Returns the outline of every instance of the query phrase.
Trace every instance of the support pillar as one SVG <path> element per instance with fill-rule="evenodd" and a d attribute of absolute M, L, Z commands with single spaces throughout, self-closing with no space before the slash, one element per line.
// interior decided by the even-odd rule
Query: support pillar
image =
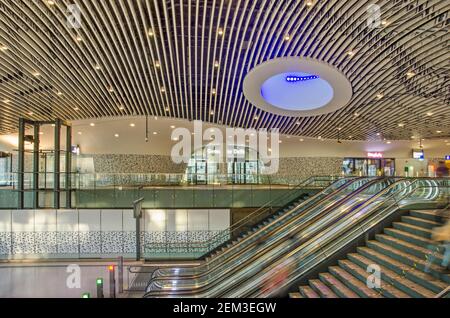
<path fill-rule="evenodd" d="M 38 210 L 39 206 L 39 158 L 40 140 L 40 136 L 39 134 L 40 130 L 40 126 L 37 122 L 34 125 L 34 136 L 33 159 L 33 208 Z"/>
<path fill-rule="evenodd" d="M 54 139 L 54 194 L 54 209 L 60 209 L 60 170 L 61 136 L 61 122 L 60 118 L 55 120 Z"/>
<path fill-rule="evenodd" d="M 18 149 L 18 175 L 17 180 L 18 200 L 18 209 L 24 209 L 24 171 L 25 149 L 25 121 L 22 117 L 19 120 L 19 126 Z"/>
<path fill-rule="evenodd" d="M 72 163 L 72 127 L 68 125 L 66 128 L 67 128 L 66 133 L 66 148 L 65 167 L 66 171 L 65 180 L 66 204 L 66 209 L 70 209 L 72 205 L 71 181 Z"/>

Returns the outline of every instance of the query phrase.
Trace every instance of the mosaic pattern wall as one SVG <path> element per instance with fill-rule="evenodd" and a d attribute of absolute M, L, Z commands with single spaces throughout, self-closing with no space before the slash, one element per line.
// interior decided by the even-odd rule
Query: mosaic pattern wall
<path fill-rule="evenodd" d="M 134 256 L 136 249 L 136 242 L 135 221 L 132 210 L 0 210 L 0 258 L 25 258 L 29 257 L 62 258 L 128 256 Z M 229 210 L 144 210 L 141 232 L 141 243 L 145 257 L 152 257 L 162 253 L 203 253 L 208 251 L 204 248 L 214 247 L 223 242 L 214 240 L 214 246 L 209 246 L 210 241 L 229 227 L 230 223 L 230 215 Z M 220 235 L 224 240 L 229 239 L 227 235 Z"/>

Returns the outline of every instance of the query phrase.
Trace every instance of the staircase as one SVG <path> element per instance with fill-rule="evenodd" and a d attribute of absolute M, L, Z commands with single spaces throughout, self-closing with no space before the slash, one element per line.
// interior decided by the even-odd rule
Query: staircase
<path fill-rule="evenodd" d="M 368 241 L 367 246 L 357 248 L 357 252 L 348 254 L 346 260 L 339 260 L 337 266 L 330 266 L 327 273 L 320 273 L 318 279 L 311 279 L 308 286 L 300 286 L 298 291 L 288 295 L 292 298 L 432 298 L 450 285 L 450 276 L 447 271 L 444 275 L 439 265 L 442 261 L 443 249 L 439 249 L 436 259 L 431 266 L 430 273 L 425 273 L 426 261 L 429 253 L 428 246 L 433 243 L 430 236 L 433 228 L 441 225 L 437 222 L 437 211 L 429 210 L 411 210 L 409 214 L 401 217 L 401 222 L 394 222 L 393 227 L 384 229 L 384 234 L 377 234 L 375 240 Z M 381 271 L 381 283 L 380 288 L 369 288 L 366 283 L 368 276 L 373 274 L 367 272 L 368 265 L 377 264 Z"/>

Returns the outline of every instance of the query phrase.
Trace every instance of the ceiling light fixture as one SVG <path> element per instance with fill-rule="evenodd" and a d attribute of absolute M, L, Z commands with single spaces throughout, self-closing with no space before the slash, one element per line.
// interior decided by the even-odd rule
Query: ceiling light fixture
<path fill-rule="evenodd" d="M 160 66 L 161 66 L 159 61 L 155 61 L 155 66 L 156 68 L 160 68 Z"/>
<path fill-rule="evenodd" d="M 78 135 L 82 135 L 82 132 L 78 132 Z"/>
<path fill-rule="evenodd" d="M 152 37 L 154 36 L 154 33 L 152 29 L 150 28 L 149 27 L 148 34 L 151 38 Z"/>
<path fill-rule="evenodd" d="M 407 77 L 410 78 L 415 76 L 416 74 L 416 73 L 412 71 L 408 71 L 406 74 Z"/>
<path fill-rule="evenodd" d="M 160 90 L 162 93 L 165 93 L 166 89 L 165 91 L 165 87 L 161 87 Z"/>
<path fill-rule="evenodd" d="M 135 127 L 136 125 L 134 123 L 130 123 L 130 127 Z"/>
<path fill-rule="evenodd" d="M 78 111 L 80 109 L 77 107 L 72 108 L 76 111 Z"/>
<path fill-rule="evenodd" d="M 35 71 L 34 73 L 33 71 L 33 76 L 37 77 L 41 75 L 39 72 Z"/>
<path fill-rule="evenodd" d="M 55 94 L 57 94 L 59 96 L 63 95 L 63 93 L 59 91 Z"/>
<path fill-rule="evenodd" d="M 217 61 L 215 61 L 214 66 L 216 68 L 220 67 L 219 66 L 219 62 Z"/>
<path fill-rule="evenodd" d="M 380 99 L 384 97 L 384 94 L 380 92 L 381 93 L 379 93 L 376 95 L 377 99 Z"/>
<path fill-rule="evenodd" d="M 398 126 L 403 128 L 405 125 L 404 123 L 399 123 Z"/>
<path fill-rule="evenodd" d="M 219 28 L 218 31 L 218 35 L 222 36 L 224 33 L 223 29 L 221 28 Z"/>
<path fill-rule="evenodd" d="M 121 105 L 117 108 L 121 111 L 123 111 L 125 109 L 124 106 Z"/>
<path fill-rule="evenodd" d="M 5 45 L 1 45 L 0 47 L 0 51 L 4 51 L 8 50 L 8 47 Z"/>
<path fill-rule="evenodd" d="M 431 112 L 427 112 L 426 114 L 427 116 L 431 116 L 435 113 Z"/>
<path fill-rule="evenodd" d="M 119 134 L 117 132 L 114 136 L 115 138 L 119 138 Z"/>
<path fill-rule="evenodd" d="M 349 51 L 347 51 L 347 55 L 352 56 L 356 53 L 352 50 Z"/>
<path fill-rule="evenodd" d="M 284 36 L 284 40 L 286 41 L 290 41 L 291 38 L 289 34 L 287 34 Z"/>
<path fill-rule="evenodd" d="M 76 38 L 77 43 L 78 42 L 81 42 L 83 40 L 81 36 L 78 35 Z"/>
<path fill-rule="evenodd" d="M 95 123 L 90 123 L 90 126 L 93 127 L 95 126 Z"/>
<path fill-rule="evenodd" d="M 95 64 L 95 70 L 100 70 L 101 68 L 101 66 L 97 64 L 96 66 Z"/>

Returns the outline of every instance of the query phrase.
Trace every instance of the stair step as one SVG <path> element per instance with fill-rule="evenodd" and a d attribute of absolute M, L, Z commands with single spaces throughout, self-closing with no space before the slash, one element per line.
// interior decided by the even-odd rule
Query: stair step
<path fill-rule="evenodd" d="M 300 286 L 299 289 L 301 295 L 305 298 L 320 298 L 320 297 L 311 287 L 307 286 Z"/>
<path fill-rule="evenodd" d="M 319 279 L 331 289 L 335 294 L 341 298 L 359 298 L 358 294 L 357 294 L 340 282 L 339 280 L 329 273 L 320 273 L 319 275 Z"/>
<path fill-rule="evenodd" d="M 405 223 L 401 222 L 394 222 L 393 225 L 394 228 L 400 230 L 411 233 L 411 234 L 423 237 L 427 239 L 431 238 L 432 231 L 431 230 Z"/>
<path fill-rule="evenodd" d="M 419 218 L 411 216 L 402 216 L 402 221 L 409 224 L 425 228 L 430 230 L 436 227 L 442 226 L 441 225 L 441 224 L 437 222 L 421 218 Z"/>
<path fill-rule="evenodd" d="M 377 241 L 403 251 L 407 253 L 411 254 L 421 259 L 425 259 L 429 253 L 429 249 L 408 242 L 388 235 L 382 234 L 378 234 L 374 237 L 376 237 Z M 435 263 L 438 264 L 442 263 L 442 255 L 437 255 L 436 258 Z"/>
<path fill-rule="evenodd" d="M 367 283 L 367 278 L 372 274 L 367 272 L 366 270 L 349 260 L 338 260 L 339 265 L 354 276 L 361 280 L 363 283 Z M 397 289 L 382 278 L 381 279 L 381 284 L 380 288 L 373 288 L 381 293 L 386 297 L 393 298 L 410 298 L 410 296 L 402 291 Z"/>
<path fill-rule="evenodd" d="M 438 219 L 438 213 L 440 213 L 436 210 L 411 210 L 410 213 L 411 216 L 419 218 L 426 219 L 432 221 L 437 221 Z"/>
<path fill-rule="evenodd" d="M 337 266 L 330 266 L 329 269 L 330 273 L 341 281 L 345 285 L 358 295 L 363 298 L 384 298 L 380 293 L 373 289 L 368 288 L 365 283 L 363 283 L 358 279 L 346 271 L 342 268 Z"/>
<path fill-rule="evenodd" d="M 380 272 L 382 280 L 408 295 L 408 296 L 420 298 L 429 298 L 434 297 L 435 293 L 413 282 L 399 274 L 380 264 L 375 264 L 380 267 Z M 367 268 L 375 262 L 371 259 L 369 259 L 362 255 L 357 253 L 352 253 L 348 255 L 349 260 L 356 264 L 362 268 Z"/>
<path fill-rule="evenodd" d="M 311 279 L 310 281 L 309 279 L 309 284 L 314 291 L 318 294 L 319 294 L 321 298 L 339 298 L 333 291 L 324 284 L 321 280 L 317 279 Z"/>
<path fill-rule="evenodd" d="M 410 254 L 394 248 L 388 245 L 381 243 L 377 241 L 369 241 L 367 244 L 369 248 L 373 249 L 379 252 L 397 260 L 405 264 L 416 268 L 424 272 L 426 264 L 427 263 L 425 259 L 421 259 L 415 256 Z M 440 266 L 433 264 L 430 267 L 430 272 L 429 274 L 436 278 L 444 281 L 450 284 L 450 275 L 440 273 Z"/>
<path fill-rule="evenodd" d="M 293 293 L 289 293 L 289 298 L 303 298 L 299 292 L 291 292 Z"/>
<path fill-rule="evenodd" d="M 434 292 L 434 293 L 438 293 L 444 289 L 448 286 L 448 284 L 437 280 L 432 276 L 403 263 L 398 261 L 375 250 L 365 247 L 359 247 L 358 252 L 362 255 L 376 262 L 380 265 L 386 266 L 389 269 L 394 271 L 398 274 L 404 276 L 408 279 L 419 284 L 424 287 Z"/>
<path fill-rule="evenodd" d="M 422 247 L 426 248 L 434 243 L 432 240 L 428 239 L 400 230 L 392 228 L 384 228 L 384 233 L 388 235 L 419 246 Z"/>

